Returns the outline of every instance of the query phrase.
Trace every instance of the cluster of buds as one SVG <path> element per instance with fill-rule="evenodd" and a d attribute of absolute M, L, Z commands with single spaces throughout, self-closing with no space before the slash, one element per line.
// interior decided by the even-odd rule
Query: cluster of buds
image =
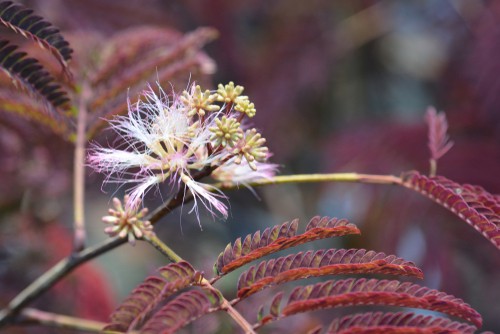
<path fill-rule="evenodd" d="M 137 206 L 131 206 L 129 195 L 125 195 L 123 204 L 117 197 L 113 198 L 113 203 L 114 209 L 109 208 L 108 215 L 102 218 L 103 222 L 111 226 L 105 228 L 105 233 L 111 236 L 118 236 L 121 238 L 128 238 L 129 243 L 134 244 L 136 239 L 142 239 L 143 237 L 153 233 L 153 227 L 149 221 L 142 220 L 148 212 L 148 208 L 145 208 L 138 210 Z"/>
<path fill-rule="evenodd" d="M 154 88 L 150 87 L 135 104 L 129 103 L 128 116 L 119 116 L 110 122 L 112 128 L 122 137 L 124 144 L 123 149 L 107 148 L 94 145 L 89 156 L 90 165 L 96 170 L 107 174 L 107 181 L 130 183 L 135 185 L 128 190 L 130 207 L 139 207 L 145 194 L 150 188 L 165 183 L 171 193 L 176 193 L 190 191 L 194 200 L 193 210 L 198 216 L 198 203 L 202 203 L 212 214 L 219 214 L 225 218 L 228 213 L 224 194 L 212 184 L 201 182 L 201 178 L 209 174 L 215 182 L 221 182 L 225 185 L 232 183 L 245 185 L 259 178 L 271 178 L 275 174 L 277 166 L 266 162 L 270 156 L 268 148 L 264 145 L 266 141 L 255 128 L 249 128 L 242 119 L 255 116 L 255 107 L 248 97 L 242 95 L 244 88 L 231 82 L 226 85 L 219 84 L 216 91 L 205 90 L 194 84 L 180 94 L 166 94 L 159 85 Z"/>

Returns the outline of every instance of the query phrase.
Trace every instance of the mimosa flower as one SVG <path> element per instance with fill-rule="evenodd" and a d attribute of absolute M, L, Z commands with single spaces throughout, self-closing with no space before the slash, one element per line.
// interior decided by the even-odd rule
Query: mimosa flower
<path fill-rule="evenodd" d="M 256 129 L 246 130 L 237 119 L 242 116 L 225 103 L 220 107 L 213 104 L 221 92 L 202 91 L 200 86 L 193 86 L 183 92 L 181 96 L 173 94 L 169 96 L 158 86 L 158 94 L 150 87 L 144 94 L 144 101 L 139 100 L 134 104 L 128 103 L 128 115 L 119 116 L 110 122 L 111 126 L 119 135 L 123 142 L 121 148 L 109 148 L 93 145 L 88 159 L 91 166 L 99 172 L 108 173 L 107 182 L 134 184 L 128 191 L 130 206 L 139 207 L 146 192 L 162 183 L 167 183 L 172 194 L 190 192 L 194 199 L 194 207 L 190 212 L 195 212 L 198 217 L 198 204 L 202 203 L 207 210 L 214 215 L 219 214 L 226 219 L 229 210 L 223 201 L 226 197 L 220 190 L 207 183 L 200 182 L 200 178 L 214 172 L 225 175 L 225 182 L 230 182 L 228 173 L 232 170 L 233 182 L 249 182 L 259 177 L 271 177 L 277 168 L 265 163 L 269 154 L 264 140 Z M 228 97 L 235 98 L 244 88 L 228 84 Z"/>

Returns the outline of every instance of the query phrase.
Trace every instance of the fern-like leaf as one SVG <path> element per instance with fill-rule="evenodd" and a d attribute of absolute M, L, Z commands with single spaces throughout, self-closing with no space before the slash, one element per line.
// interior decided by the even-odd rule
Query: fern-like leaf
<path fill-rule="evenodd" d="M 60 123 L 63 125 L 58 128 L 63 128 L 70 123 L 64 111 L 70 107 L 70 101 L 65 91 L 43 67 L 36 59 L 27 57 L 25 52 L 17 52 L 17 47 L 4 40 L 0 40 L 0 67 L 6 75 L 10 77 L 17 89 L 24 91 L 31 95 L 41 102 L 44 109 L 43 115 L 34 115 L 41 108 L 36 108 L 32 110 L 26 110 L 17 106 L 9 105 L 7 100 L 4 110 L 16 112 L 35 120 L 43 120 L 43 123 L 48 124 Z M 53 122 L 49 122 L 47 118 L 52 118 Z"/>
<path fill-rule="evenodd" d="M 351 234 L 360 234 L 359 230 L 355 225 L 350 223 L 346 219 L 341 219 L 317 216 L 311 219 L 306 228 L 305 232 L 300 235 L 296 235 L 299 220 L 295 220 L 266 229 L 261 233 L 259 231 L 252 235 L 247 235 L 243 241 L 239 237 L 232 245 L 228 244 L 225 250 L 220 254 L 214 267 L 217 274 L 226 274 L 248 263 L 264 256 L 270 254 L 292 247 L 309 242 L 320 239 Z"/>
<path fill-rule="evenodd" d="M 152 316 L 152 318 L 145 323 L 140 333 L 146 334 L 150 333 L 152 334 L 161 333 L 165 334 L 174 332 L 200 317 L 211 312 L 219 310 L 223 300 L 221 295 L 216 291 L 212 289 L 204 289 L 200 290 L 193 290 L 182 293 L 174 299 L 168 303 Z"/>
<path fill-rule="evenodd" d="M 238 283 L 238 298 L 244 298 L 269 286 L 309 277 L 314 277 L 327 275 L 350 274 L 381 274 L 411 276 L 421 278 L 423 278 L 422 271 L 411 262 L 405 260 L 392 255 L 388 256 L 383 253 L 379 253 L 362 249 L 341 249 L 337 250 L 333 249 L 326 250 L 310 251 L 303 253 L 291 254 L 287 256 L 262 262 L 257 266 L 253 266 L 241 274 Z"/>
<path fill-rule="evenodd" d="M 135 98 L 147 81 L 172 82 L 181 75 L 184 80 L 192 75 L 198 77 L 199 72 L 213 70 L 214 66 L 212 62 L 203 57 L 200 49 L 207 43 L 211 41 L 217 36 L 217 32 L 211 28 L 200 28 L 190 33 L 173 38 L 171 30 L 163 30 L 169 36 L 160 48 L 157 43 L 147 38 L 143 43 L 138 40 L 146 36 L 149 31 L 157 35 L 159 31 L 150 29 L 138 31 L 132 30 L 114 37 L 109 43 L 116 52 L 107 52 L 102 62 L 103 66 L 98 70 L 94 77 L 96 94 L 89 107 L 92 113 L 89 118 L 89 135 L 91 136 L 99 130 L 105 123 L 105 119 L 109 119 L 115 115 L 124 113 L 127 109 L 127 94 Z M 123 66 L 115 56 L 117 54 L 129 63 L 129 66 Z M 124 40 L 127 35 L 131 41 L 131 47 L 123 47 Z"/>
<path fill-rule="evenodd" d="M 411 189 L 419 192 L 456 214 L 479 232 L 500 250 L 500 196 L 491 194 L 481 187 L 467 184 L 463 185 L 459 184 L 441 176 L 431 177 L 419 174 L 418 172 L 409 172 L 402 176 L 404 180 L 403 185 Z"/>
<path fill-rule="evenodd" d="M 200 281 L 200 273 L 195 270 L 188 262 L 181 262 L 168 265 L 157 270 L 161 277 L 152 276 L 147 278 L 144 282 L 134 289 L 127 299 L 112 313 L 110 323 L 103 329 L 106 330 L 126 332 L 140 326 L 143 322 L 157 306 L 167 298 L 176 292 L 189 286 L 198 284 Z"/>
<path fill-rule="evenodd" d="M 138 62 L 144 59 L 144 52 L 149 53 L 173 44 L 183 36 L 177 31 L 160 27 L 153 27 L 147 26 L 135 28 L 125 30 L 114 35 L 111 40 L 107 41 L 101 54 L 99 67 L 95 73 L 93 73 L 91 80 L 93 86 L 97 86 L 110 80 L 118 73 L 128 67 L 134 66 Z"/>
<path fill-rule="evenodd" d="M 0 88 L 0 111 L 15 114 L 19 116 L 50 128 L 53 132 L 62 136 L 67 136 L 70 132 L 67 124 L 63 121 L 61 121 L 59 115 L 54 115 L 52 109 L 48 108 L 37 102 L 24 93 L 17 91 L 8 89 Z"/>
<path fill-rule="evenodd" d="M 420 308 L 440 312 L 461 318 L 472 323 L 479 328 L 482 324 L 482 318 L 472 307 L 460 299 L 442 292 L 407 282 L 402 283 L 395 280 L 361 279 L 333 280 L 296 288 L 292 291 L 286 304 L 281 311 L 280 318 L 312 310 L 354 305 L 384 305 Z"/>
<path fill-rule="evenodd" d="M 356 333 L 420 333 L 424 334 L 445 333 L 452 333 L 473 334 L 477 328 L 468 324 L 450 320 L 446 318 L 434 317 L 428 315 L 416 314 L 409 312 L 399 312 L 395 313 L 389 312 L 385 313 L 381 312 L 369 312 L 345 316 L 332 321 L 326 333 L 335 333 L 339 334 Z"/>
<path fill-rule="evenodd" d="M 47 49 L 51 52 L 61 65 L 68 78 L 72 77 L 67 63 L 70 59 L 73 51 L 70 47 L 68 42 L 64 39 L 59 30 L 50 23 L 46 21 L 41 17 L 33 14 L 33 10 L 27 8 L 21 5 L 13 3 L 12 1 L 4 1 L 0 3 L 0 23 L 20 34 L 35 41 L 43 48 Z"/>

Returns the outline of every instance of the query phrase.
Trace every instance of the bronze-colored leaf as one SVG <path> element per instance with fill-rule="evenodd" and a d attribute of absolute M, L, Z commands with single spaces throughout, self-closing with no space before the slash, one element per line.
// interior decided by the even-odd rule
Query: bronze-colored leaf
<path fill-rule="evenodd" d="M 222 302 L 221 296 L 212 290 L 204 289 L 200 290 L 193 290 L 182 293 L 174 299 L 169 302 L 157 312 L 146 322 L 141 330 L 142 334 L 170 333 L 174 333 L 181 328 L 200 317 L 211 312 L 218 310 Z"/>
<path fill-rule="evenodd" d="M 343 219 L 323 217 L 314 217 L 309 223 L 304 234 L 296 235 L 298 224 L 298 220 L 268 228 L 263 233 L 257 232 L 252 236 L 247 234 L 242 244 L 246 247 L 239 246 L 235 249 L 229 244 L 225 251 L 220 254 L 214 267 L 217 274 L 226 274 L 250 262 L 269 254 L 312 241 L 320 239 L 351 234 L 361 234 L 358 228 L 354 225 Z"/>
<path fill-rule="evenodd" d="M 441 176 L 429 177 L 414 171 L 403 175 L 404 180 L 403 185 L 408 188 L 419 192 L 456 214 L 460 218 L 466 222 L 479 232 L 500 250 L 500 196 L 491 194 L 481 187 L 467 184 L 462 185 Z"/>
<path fill-rule="evenodd" d="M 477 328 L 468 324 L 455 321 L 445 318 L 437 317 L 409 312 L 399 312 L 395 313 L 389 312 L 385 313 L 381 312 L 370 312 L 350 315 L 335 319 L 331 323 L 326 333 L 338 333 L 336 334 L 358 333 L 451 333 L 473 334 Z"/>
<path fill-rule="evenodd" d="M 140 326 L 144 321 L 159 304 L 176 292 L 189 286 L 199 284 L 199 275 L 188 262 L 180 262 L 178 263 L 173 263 L 158 269 L 159 273 L 161 277 L 152 276 L 147 278 L 144 282 L 137 286 L 127 298 L 112 314 L 110 318 L 110 323 L 103 329 L 105 330 L 126 332 Z"/>
<path fill-rule="evenodd" d="M 213 73 L 215 66 L 214 62 L 199 50 L 217 36 L 217 32 L 210 28 L 200 28 L 190 33 L 183 35 L 170 29 L 146 27 L 131 29 L 114 36 L 103 53 L 102 66 L 97 71 L 93 78 L 94 82 L 93 88 L 95 95 L 90 104 L 89 124 L 88 137 L 92 137 L 96 133 L 114 116 L 127 112 L 127 99 L 134 100 L 144 98 L 141 94 L 148 82 L 157 82 L 174 87 L 176 83 L 183 84 L 177 90 L 185 89 L 187 79 L 199 80 Z M 150 38 L 150 33 L 154 36 L 164 36 L 157 40 Z M 157 88 L 152 85 L 153 90 L 158 93 Z M 122 59 L 126 64 L 120 63 Z"/>
<path fill-rule="evenodd" d="M 66 121 L 60 119 L 60 115 L 53 113 L 53 109 L 45 106 L 24 93 L 23 92 L 0 88 L 0 112 L 6 112 L 14 114 L 26 119 L 31 120 L 48 128 L 55 133 L 67 138 L 69 132 L 68 125 Z"/>
<path fill-rule="evenodd" d="M 302 252 L 262 262 L 257 266 L 253 266 L 241 274 L 238 283 L 238 298 L 244 298 L 272 285 L 277 285 L 286 282 L 311 277 L 346 274 L 380 274 L 410 276 L 423 278 L 423 272 L 411 262 L 396 257 L 372 251 L 350 249 L 326 250 Z"/>
<path fill-rule="evenodd" d="M 336 281 L 332 280 L 294 289 L 282 311 L 282 316 L 288 316 L 302 312 L 349 305 L 388 305 L 420 308 L 440 312 L 461 318 L 472 323 L 479 328 L 482 324 L 482 318 L 472 307 L 460 299 L 439 291 L 431 289 L 407 282 L 372 279 L 363 279 L 349 279 Z"/>

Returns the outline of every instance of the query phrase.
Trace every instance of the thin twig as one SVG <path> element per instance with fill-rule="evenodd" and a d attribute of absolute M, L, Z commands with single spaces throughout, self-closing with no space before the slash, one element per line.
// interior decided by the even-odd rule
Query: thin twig
<path fill-rule="evenodd" d="M 430 159 L 429 161 L 430 165 L 429 172 L 429 176 L 433 177 L 436 176 L 437 170 L 437 160 L 435 159 Z"/>
<path fill-rule="evenodd" d="M 97 245 L 85 249 L 79 253 L 75 253 L 63 259 L 39 277 L 27 287 L 23 290 L 11 301 L 7 307 L 0 312 L 0 326 L 13 319 L 21 309 L 49 289 L 56 283 L 80 265 L 126 242 L 126 239 L 120 239 L 116 238 L 110 238 Z"/>
<path fill-rule="evenodd" d="M 83 84 L 80 98 L 77 122 L 77 129 L 74 156 L 74 193 L 73 197 L 74 203 L 74 251 L 77 252 L 81 250 L 85 247 L 86 234 L 85 229 L 84 202 L 85 194 L 85 149 L 86 139 L 87 97 L 89 94 L 89 89 L 87 85 Z"/>
<path fill-rule="evenodd" d="M 150 234 L 152 235 L 145 235 L 143 239 L 148 242 L 161 253 L 167 257 L 171 262 L 177 263 L 183 261 L 183 259 L 169 247 L 156 236 L 156 234 L 152 233 Z"/>
<path fill-rule="evenodd" d="M 80 265 L 100 255 L 125 243 L 127 239 L 121 239 L 116 238 L 110 238 L 95 246 L 89 247 L 62 260 L 33 282 L 13 299 L 5 309 L 0 312 L 0 326 L 5 324 L 10 321 L 19 313 L 22 308 L 45 292 L 56 283 Z M 268 180 L 261 180 L 250 183 L 249 186 L 261 186 L 265 185 L 298 182 L 302 183 L 307 182 L 352 182 L 367 183 L 390 184 L 402 184 L 401 178 L 388 175 L 374 175 L 350 173 L 342 173 L 338 174 L 321 174 L 278 176 Z M 192 199 L 190 195 L 184 196 L 183 188 L 178 194 L 166 203 L 155 210 L 147 219 L 153 224 L 157 223 L 161 218 L 183 203 Z M 236 189 L 236 185 L 229 186 L 225 185 L 220 185 L 221 189 Z"/>
<path fill-rule="evenodd" d="M 17 324 L 22 325 L 31 325 L 35 324 L 60 328 L 64 328 L 85 331 L 95 333 L 101 333 L 105 325 L 105 323 L 68 316 L 46 312 L 36 309 L 30 308 L 26 308 L 21 312 L 21 317 Z"/>

